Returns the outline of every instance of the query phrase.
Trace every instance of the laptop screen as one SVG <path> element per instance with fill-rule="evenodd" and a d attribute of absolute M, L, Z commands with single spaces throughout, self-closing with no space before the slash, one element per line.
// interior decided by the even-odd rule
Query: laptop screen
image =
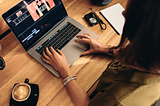
<path fill-rule="evenodd" d="M 43 35 L 51 29 L 56 26 L 57 26 L 57 24 L 67 16 L 67 13 L 61 0 L 23 0 L 15 6 L 2 15 L 3 18 L 6 22 L 10 28 L 16 36 L 24 48 L 26 50 L 27 50 L 35 43 L 44 37 Z"/>

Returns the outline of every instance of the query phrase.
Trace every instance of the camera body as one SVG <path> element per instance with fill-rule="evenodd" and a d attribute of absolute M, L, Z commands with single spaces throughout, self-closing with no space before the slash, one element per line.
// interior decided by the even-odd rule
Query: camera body
<path fill-rule="evenodd" d="M 93 26 L 97 24 L 98 22 L 97 18 L 95 17 L 94 13 L 90 12 L 91 13 L 86 14 L 84 17 L 91 27 L 92 26 Z"/>

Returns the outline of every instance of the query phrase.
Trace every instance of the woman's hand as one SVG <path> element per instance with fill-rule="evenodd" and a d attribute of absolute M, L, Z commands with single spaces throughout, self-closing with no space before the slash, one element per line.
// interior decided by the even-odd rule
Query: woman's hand
<path fill-rule="evenodd" d="M 59 52 L 56 52 L 52 47 L 48 48 L 50 49 L 46 48 L 46 54 L 43 50 L 43 55 L 42 60 L 47 63 L 49 64 L 60 73 L 63 79 L 71 75 L 69 68 L 67 64 L 66 59 L 63 53 L 59 50 L 56 50 Z M 76 80 L 72 80 L 68 82 L 66 86 L 67 89 L 70 95 L 72 100 L 76 106 L 83 106 L 87 105 L 88 106 L 88 104 L 90 100 L 87 94 L 81 87 Z"/>
<path fill-rule="evenodd" d="M 90 45 L 90 49 L 82 53 L 82 55 L 85 55 L 93 53 L 103 53 L 108 54 L 109 50 L 109 46 L 107 46 L 96 40 L 95 38 L 88 34 L 82 34 L 84 35 L 79 35 L 76 37 L 80 38 L 82 38 L 75 41 L 77 42 L 81 42 L 88 43 Z"/>
<path fill-rule="evenodd" d="M 71 75 L 70 70 L 67 63 L 65 56 L 60 50 L 56 50 L 59 52 L 57 52 L 51 47 L 48 49 L 47 47 L 45 53 L 43 50 L 43 55 L 42 59 L 44 62 L 49 64 L 56 70 L 61 74 L 62 78 L 65 78 Z"/>

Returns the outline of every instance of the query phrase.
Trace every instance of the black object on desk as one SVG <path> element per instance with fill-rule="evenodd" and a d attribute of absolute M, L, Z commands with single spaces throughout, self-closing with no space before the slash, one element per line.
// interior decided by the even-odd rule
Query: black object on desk
<path fill-rule="evenodd" d="M 84 17 L 89 24 L 90 26 L 94 26 L 94 25 L 98 24 L 98 21 L 94 14 L 95 13 L 89 12 L 91 13 L 86 14 Z"/>
<path fill-rule="evenodd" d="M 97 20 L 101 28 L 101 29 L 106 30 L 107 26 L 99 17 L 92 8 L 91 9 Z"/>
<path fill-rule="evenodd" d="M 5 67 L 5 62 L 3 58 L 1 56 L 0 59 L 0 70 L 3 70 Z"/>
<path fill-rule="evenodd" d="M 0 41 L 2 39 L 12 31 L 9 29 L 8 30 L 4 32 L 4 33 L 0 35 Z"/>
<path fill-rule="evenodd" d="M 29 97 L 26 101 L 19 102 L 15 101 L 12 97 L 12 92 L 11 94 L 10 101 L 10 105 L 8 106 L 36 106 L 37 102 L 38 102 L 39 94 L 39 86 L 36 84 L 27 83 L 29 86 L 30 84 L 31 89 L 31 93 Z M 28 82 L 30 81 L 27 79 L 25 79 L 25 83 Z M 19 83 L 16 83 L 13 87 L 13 89 L 15 85 Z"/>
<path fill-rule="evenodd" d="M 103 6 L 108 4 L 113 0 L 91 0 L 91 1 L 94 5 Z"/>

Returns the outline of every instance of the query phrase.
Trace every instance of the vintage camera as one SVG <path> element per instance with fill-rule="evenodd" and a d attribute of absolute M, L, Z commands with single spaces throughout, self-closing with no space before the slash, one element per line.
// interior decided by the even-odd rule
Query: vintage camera
<path fill-rule="evenodd" d="M 98 22 L 97 18 L 95 17 L 94 13 L 90 12 L 91 13 L 86 14 L 84 17 L 91 27 L 92 26 L 93 26 L 97 24 Z"/>

